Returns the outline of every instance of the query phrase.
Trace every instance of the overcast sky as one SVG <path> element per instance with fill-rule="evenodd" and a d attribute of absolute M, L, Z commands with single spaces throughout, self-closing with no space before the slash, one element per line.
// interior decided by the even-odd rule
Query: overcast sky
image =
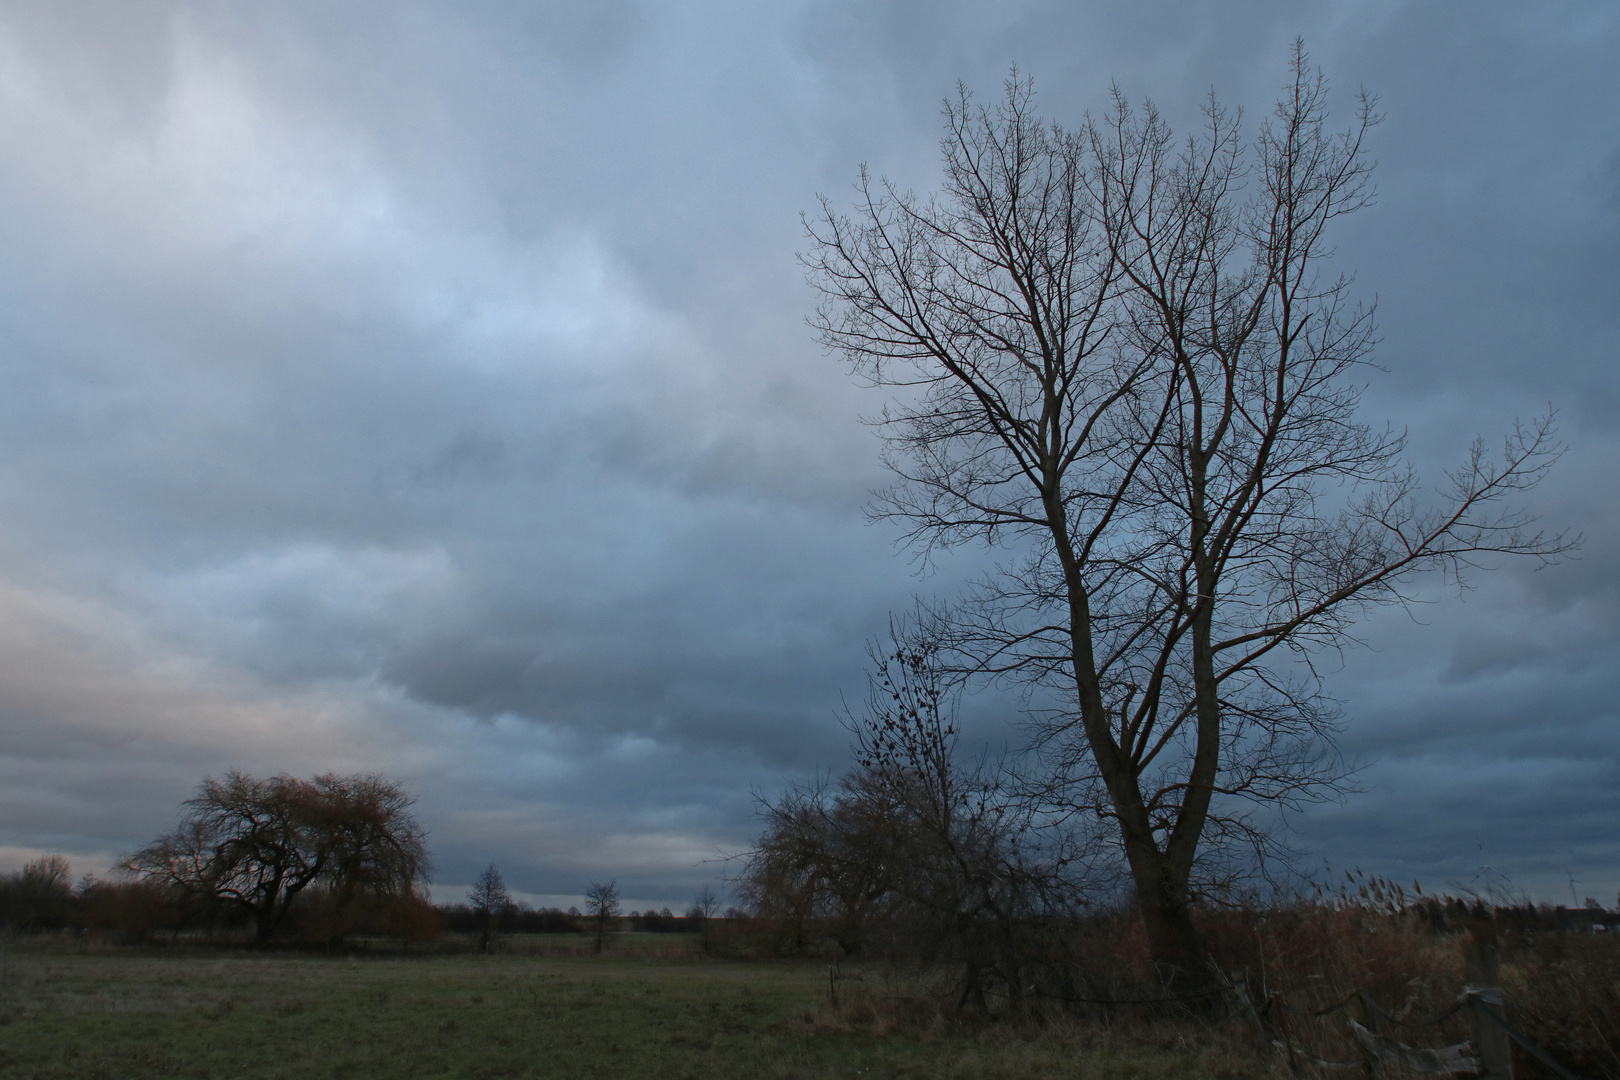
<path fill-rule="evenodd" d="M 414 790 L 447 901 L 492 859 L 531 901 L 567 905 L 594 879 L 617 877 L 628 906 L 682 905 L 757 833 L 753 797 L 847 763 L 838 695 L 863 693 L 863 647 L 914 594 L 948 595 L 975 555 L 920 580 L 892 528 L 863 522 L 867 491 L 884 483 L 875 436 L 857 420 L 882 405 L 811 339 L 799 217 L 821 191 L 843 200 L 860 163 L 921 191 L 936 185 L 940 103 L 958 81 L 993 98 L 1012 64 L 1035 79 L 1043 114 L 1073 125 L 1115 85 L 1184 123 L 1210 89 L 1256 118 L 1269 110 L 1297 35 L 1331 79 L 1344 120 L 1360 85 L 1378 94 L 1388 118 L 1372 138 L 1380 199 L 1340 231 L 1337 257 L 1379 309 L 1381 347 L 1364 419 L 1409 428 L 1417 466 L 1435 480 L 1470 444 L 1555 406 L 1569 452 L 1529 506 L 1587 539 L 1578 559 L 1539 572 L 1511 565 L 1428 607 L 1362 625 L 1366 645 L 1330 666 L 1365 793 L 1295 822 L 1307 858 L 1444 887 L 1497 876 L 1550 901 L 1594 895 L 1612 907 L 1620 884 L 1620 482 L 1620 64 L 1620 7 L 1608 2 L 879 3 L 551 2 L 0 0 L 0 870 L 51 851 L 94 873 L 172 825 L 178 805 L 207 774 L 382 770 Z"/>

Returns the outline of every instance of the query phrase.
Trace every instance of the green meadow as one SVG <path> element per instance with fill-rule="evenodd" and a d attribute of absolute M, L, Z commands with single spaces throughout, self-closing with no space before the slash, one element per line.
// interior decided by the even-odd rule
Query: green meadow
<path fill-rule="evenodd" d="M 1105 1026 L 965 1027 L 942 1021 L 940 1010 L 891 1008 L 891 992 L 847 970 L 834 1006 L 825 967 L 809 963 L 719 961 L 690 956 L 574 956 L 534 949 L 489 955 L 349 957 L 251 953 L 12 951 L 7 955 L 0 1027 L 0 1078 L 214 1079 L 639 1077 L 701 1080 L 840 1077 L 1059 1078 L 1194 1077 L 1262 1075 L 1222 1038 L 1177 1032 L 1115 1031 Z"/>

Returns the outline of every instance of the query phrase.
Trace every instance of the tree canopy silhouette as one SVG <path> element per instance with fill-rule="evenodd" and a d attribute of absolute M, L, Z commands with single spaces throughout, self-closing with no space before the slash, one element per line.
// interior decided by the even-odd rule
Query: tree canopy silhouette
<path fill-rule="evenodd" d="M 429 878 L 423 832 L 410 811 L 414 801 L 400 785 L 375 774 L 322 774 L 308 781 L 282 774 L 263 780 L 232 770 L 223 779 L 207 778 L 185 808 L 177 828 L 131 856 L 125 867 L 146 880 L 172 888 L 206 906 L 237 911 L 252 919 L 256 941 L 268 942 L 303 893 L 317 884 L 325 888 L 336 927 L 346 925 L 373 909 L 412 897 L 416 884 Z"/>
<path fill-rule="evenodd" d="M 879 497 L 873 514 L 898 521 L 921 554 L 978 543 L 1009 554 L 958 603 L 933 610 L 930 631 L 962 674 L 1044 686 L 1034 724 L 1043 772 L 1028 778 L 1031 794 L 1055 809 L 1093 815 L 1112 829 L 1161 968 L 1198 978 L 1204 964 L 1191 908 L 1211 879 L 1209 853 L 1237 843 L 1265 850 L 1275 839 L 1251 807 L 1319 798 L 1346 775 L 1333 746 L 1338 714 L 1323 693 L 1311 659 L 1340 646 L 1369 607 L 1407 602 L 1421 574 L 1460 578 L 1490 552 L 1551 559 L 1570 541 L 1541 532 L 1510 498 L 1540 478 L 1557 454 L 1550 417 L 1513 430 L 1498 461 L 1477 444 L 1432 503 L 1422 498 L 1400 436 L 1368 425 L 1356 415 L 1374 341 L 1373 311 L 1353 301 L 1350 276 L 1331 271 L 1330 229 L 1374 199 L 1363 142 L 1378 117 L 1365 93 L 1349 127 L 1329 129 L 1326 84 L 1296 45 L 1288 86 L 1252 140 L 1212 96 L 1198 133 L 1179 139 L 1152 103 L 1135 109 L 1122 97 L 1074 131 L 1040 119 L 1030 83 L 1014 74 L 998 107 L 978 108 L 964 89 L 946 107 L 942 191 L 924 198 L 861 171 L 851 214 L 823 199 L 805 262 L 824 299 L 813 324 L 866 382 L 904 390 L 877 418 L 897 482 Z"/>

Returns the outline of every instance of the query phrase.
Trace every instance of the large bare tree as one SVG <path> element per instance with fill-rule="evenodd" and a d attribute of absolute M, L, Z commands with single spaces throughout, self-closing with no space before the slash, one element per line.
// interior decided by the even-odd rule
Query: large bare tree
<path fill-rule="evenodd" d="M 319 883 L 329 889 L 328 901 L 341 929 L 364 909 L 408 899 L 430 870 L 422 831 L 410 811 L 414 800 L 397 784 L 375 774 L 323 774 L 308 781 L 282 774 L 263 780 L 232 770 L 223 779 L 207 778 L 185 809 L 178 827 L 128 858 L 125 870 L 206 904 L 236 910 L 252 920 L 257 942 L 268 942 L 304 892 Z"/>
<path fill-rule="evenodd" d="M 1152 105 L 1136 111 L 1118 96 L 1105 116 L 1071 132 L 1038 119 L 1029 82 L 1014 77 L 996 109 L 976 108 L 965 90 L 945 107 L 944 190 L 926 199 L 860 173 L 855 211 L 842 214 L 824 199 L 805 261 L 825 298 L 814 324 L 868 382 L 903 390 L 878 418 L 896 480 L 874 512 L 901 521 L 922 553 L 974 542 L 1006 549 L 1004 564 L 940 619 L 966 670 L 1047 687 L 1034 718 L 1043 771 L 1038 798 L 1112 823 L 1156 959 L 1166 974 L 1199 978 L 1204 964 L 1192 911 L 1210 843 L 1269 840 L 1244 807 L 1310 798 L 1343 777 L 1331 745 L 1336 721 L 1309 661 L 1321 650 L 1339 648 L 1368 605 L 1404 602 L 1420 573 L 1462 573 L 1488 552 L 1553 557 L 1566 540 L 1542 534 L 1503 499 L 1537 480 L 1556 455 L 1547 421 L 1514 431 L 1499 462 L 1477 447 L 1432 506 L 1420 506 L 1401 440 L 1357 420 L 1360 379 L 1372 345 L 1372 313 L 1352 304 L 1349 278 L 1328 273 L 1330 226 L 1372 200 L 1363 138 L 1375 120 L 1368 98 L 1346 131 L 1326 127 L 1324 83 L 1296 48 L 1290 84 L 1252 142 L 1212 97 L 1201 133 L 1178 141 Z"/>

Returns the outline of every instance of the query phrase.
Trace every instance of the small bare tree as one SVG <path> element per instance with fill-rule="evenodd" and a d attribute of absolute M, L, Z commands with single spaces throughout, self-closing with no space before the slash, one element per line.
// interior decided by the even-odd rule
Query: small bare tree
<path fill-rule="evenodd" d="M 1018 1011 L 1035 985 L 1067 982 L 1071 975 L 1047 929 L 1070 921 L 1086 899 L 1074 870 L 1078 852 L 1070 829 L 1038 821 L 1027 803 L 1005 788 L 999 766 L 960 752 L 956 711 L 960 686 L 941 665 L 938 646 L 916 627 L 896 619 L 887 647 L 873 646 L 869 690 L 864 707 L 845 714 L 858 766 L 834 785 L 799 786 L 761 805 L 765 828 L 740 883 L 743 894 L 776 932 L 779 946 L 799 949 L 830 936 L 848 953 L 876 952 L 938 967 L 955 975 L 956 1007 L 985 1011 L 993 994 Z"/>
<path fill-rule="evenodd" d="M 715 916 L 720 911 L 720 903 L 719 898 L 709 883 L 705 883 L 694 895 L 691 906 L 686 913 L 686 918 L 700 923 Z"/>
<path fill-rule="evenodd" d="M 615 879 L 604 882 L 591 882 L 585 894 L 586 904 L 586 914 L 594 921 L 595 935 L 595 952 L 598 956 L 603 952 L 606 938 L 612 922 L 619 915 L 621 908 Z"/>
<path fill-rule="evenodd" d="M 986 992 L 993 988 L 1017 1011 L 1035 981 L 1036 947 L 1033 929 L 1052 915 L 1072 916 L 1079 898 L 1065 869 L 1077 854 L 1062 828 L 1042 828 L 1031 806 L 1006 789 L 1000 768 L 960 751 L 957 706 L 959 688 L 943 665 L 939 645 L 926 630 L 896 620 L 888 648 L 874 648 L 866 707 L 847 716 L 859 769 L 846 784 L 862 803 L 880 808 L 882 842 L 874 846 L 896 897 L 888 907 L 913 957 L 951 963 L 959 973 L 958 1006 L 987 1011 Z"/>
<path fill-rule="evenodd" d="M 1070 132 L 1036 117 L 1030 83 L 1013 78 L 998 109 L 975 108 L 965 90 L 945 107 L 944 192 L 927 200 L 861 174 L 853 217 L 823 202 L 805 261 L 825 300 L 813 324 L 869 383 L 906 389 L 876 420 L 888 439 L 887 463 L 899 478 L 874 511 L 902 522 L 921 553 L 977 542 L 1010 551 L 1010 557 L 935 627 L 961 670 L 1045 687 L 1035 735 L 1047 771 L 1030 787 L 1050 807 L 1094 815 L 1112 826 L 1161 969 L 1200 978 L 1203 950 L 1191 915 L 1212 841 L 1271 842 L 1243 808 L 1319 798 L 1344 776 L 1332 746 L 1337 722 L 1310 659 L 1345 643 L 1355 618 L 1373 605 L 1405 603 L 1418 575 L 1440 570 L 1457 578 L 1488 552 L 1550 559 L 1568 546 L 1564 537 L 1543 535 L 1504 501 L 1541 477 L 1557 452 L 1547 420 L 1514 432 L 1499 463 L 1477 447 L 1434 506 L 1423 507 L 1400 440 L 1355 419 L 1373 332 L 1371 312 L 1353 305 L 1348 277 L 1325 275 L 1329 227 L 1373 198 L 1361 143 L 1376 117 L 1365 95 L 1356 122 L 1341 133 L 1326 128 L 1325 85 L 1296 46 L 1290 84 L 1253 143 L 1242 140 L 1236 119 L 1210 99 L 1203 134 L 1178 142 L 1153 106 L 1135 112 L 1120 98 L 1103 118 Z"/>
<path fill-rule="evenodd" d="M 760 801 L 765 830 L 750 855 L 737 890 L 752 912 L 772 927 L 775 948 L 796 951 L 823 937 L 831 937 L 846 953 L 866 952 L 875 934 L 887 936 L 898 897 L 898 876 L 909 869 L 899 857 L 900 824 L 882 788 L 860 771 L 831 786 L 823 784 L 795 787 L 773 800 Z"/>
<path fill-rule="evenodd" d="M 468 895 L 468 902 L 479 921 L 480 933 L 480 953 L 489 954 L 497 918 L 513 903 L 496 864 L 492 862 L 476 879 Z"/>

